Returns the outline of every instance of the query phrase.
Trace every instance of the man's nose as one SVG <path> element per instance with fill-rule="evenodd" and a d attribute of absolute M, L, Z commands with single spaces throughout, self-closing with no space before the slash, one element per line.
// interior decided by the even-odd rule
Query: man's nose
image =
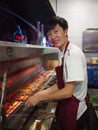
<path fill-rule="evenodd" d="M 51 37 L 52 40 L 54 40 L 56 36 L 55 34 L 52 34 Z"/>

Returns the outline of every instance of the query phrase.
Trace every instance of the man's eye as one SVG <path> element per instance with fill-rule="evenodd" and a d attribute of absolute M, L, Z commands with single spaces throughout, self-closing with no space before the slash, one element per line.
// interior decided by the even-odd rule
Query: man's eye
<path fill-rule="evenodd" d="M 59 30 L 55 30 L 54 33 L 57 33 L 58 31 Z"/>
<path fill-rule="evenodd" d="M 48 35 L 47 33 L 47 36 L 51 36 L 50 32 Z"/>

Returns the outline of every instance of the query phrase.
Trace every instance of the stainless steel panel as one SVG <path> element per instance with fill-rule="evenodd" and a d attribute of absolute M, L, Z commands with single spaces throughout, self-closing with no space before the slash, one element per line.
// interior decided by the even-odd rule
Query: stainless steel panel
<path fill-rule="evenodd" d="M 87 29 L 87 30 L 83 32 L 83 42 L 82 46 L 84 51 L 93 52 L 98 52 L 98 29 Z"/>
<path fill-rule="evenodd" d="M 29 57 L 34 55 L 35 56 L 49 54 L 54 53 L 58 53 L 58 49 L 57 48 L 49 47 L 40 46 L 34 45 L 24 44 L 20 44 L 12 42 L 10 42 L 0 41 L 0 61 L 9 60 L 11 60 L 21 58 Z"/>

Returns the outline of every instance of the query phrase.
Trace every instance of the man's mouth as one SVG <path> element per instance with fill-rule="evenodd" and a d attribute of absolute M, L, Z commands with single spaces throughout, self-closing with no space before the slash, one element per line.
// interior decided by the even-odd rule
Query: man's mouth
<path fill-rule="evenodd" d="M 52 42 L 53 45 L 57 45 L 59 43 L 56 41 L 52 41 Z"/>

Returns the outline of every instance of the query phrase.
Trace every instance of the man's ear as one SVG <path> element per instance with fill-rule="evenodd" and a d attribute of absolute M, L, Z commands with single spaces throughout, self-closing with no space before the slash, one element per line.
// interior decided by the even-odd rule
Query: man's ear
<path fill-rule="evenodd" d="M 63 30 L 65 31 L 65 36 L 69 35 L 68 34 L 68 29 Z"/>

